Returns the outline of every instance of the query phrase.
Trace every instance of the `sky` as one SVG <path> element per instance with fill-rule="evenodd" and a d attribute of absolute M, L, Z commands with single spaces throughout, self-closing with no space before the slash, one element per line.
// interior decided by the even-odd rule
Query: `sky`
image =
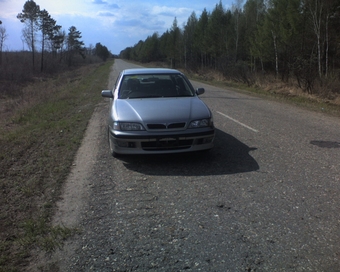
<path fill-rule="evenodd" d="M 41 10 L 45 9 L 57 23 L 67 34 L 70 27 L 75 26 L 82 36 L 81 40 L 83 41 L 86 47 L 93 46 L 98 42 L 107 47 L 110 52 L 114 54 L 118 54 L 127 47 L 133 46 L 141 40 L 144 40 L 156 32 L 160 35 L 171 28 L 175 18 L 177 19 L 178 25 L 181 29 L 192 13 L 195 12 L 198 19 L 205 7 L 209 11 L 213 10 L 220 0 L 157 0 L 58 0 L 34 0 Z M 2 25 L 6 30 L 7 37 L 4 43 L 3 51 L 13 51 L 28 50 L 28 46 L 22 42 L 22 30 L 24 26 L 16 16 L 22 12 L 26 0 L 0 0 L 0 18 Z M 231 5 L 237 0 L 221 0 L 225 9 L 231 9 Z"/>

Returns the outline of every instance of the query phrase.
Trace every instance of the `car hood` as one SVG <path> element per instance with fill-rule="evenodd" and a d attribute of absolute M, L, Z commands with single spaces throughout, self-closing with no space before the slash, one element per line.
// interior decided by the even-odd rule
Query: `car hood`
<path fill-rule="evenodd" d="M 210 111 L 206 105 L 197 97 L 172 98 L 154 98 L 132 99 L 117 99 L 113 106 L 113 119 L 118 121 L 127 122 L 156 123 L 181 122 L 188 122 L 193 120 L 212 117 Z"/>

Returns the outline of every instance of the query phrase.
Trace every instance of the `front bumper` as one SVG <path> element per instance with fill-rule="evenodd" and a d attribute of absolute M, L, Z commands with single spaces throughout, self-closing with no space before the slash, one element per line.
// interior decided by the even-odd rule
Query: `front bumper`
<path fill-rule="evenodd" d="M 160 154 L 175 153 L 199 151 L 211 149 L 213 146 L 213 142 L 215 134 L 215 129 L 208 127 L 210 128 L 188 129 L 180 132 L 178 131 L 172 133 L 168 132 L 151 133 L 147 131 L 137 132 L 129 132 L 115 131 L 110 128 L 109 136 L 114 148 L 114 152 L 120 154 Z"/>

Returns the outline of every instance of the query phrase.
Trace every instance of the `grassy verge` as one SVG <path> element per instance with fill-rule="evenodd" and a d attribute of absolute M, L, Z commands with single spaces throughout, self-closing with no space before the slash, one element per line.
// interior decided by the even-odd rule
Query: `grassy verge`
<path fill-rule="evenodd" d="M 291 94 L 286 92 L 286 88 L 281 89 L 277 89 L 276 84 L 273 84 L 272 88 L 266 90 L 260 87 L 248 86 L 245 84 L 229 81 L 210 79 L 212 80 L 206 80 L 205 78 L 195 75 L 191 74 L 190 78 L 197 81 L 218 87 L 225 88 L 239 92 L 255 96 L 274 100 L 292 104 L 297 106 L 303 108 L 317 112 L 321 112 L 333 116 L 340 117 L 340 105 L 335 101 L 331 101 L 323 99 L 314 95 L 309 95 L 304 93 L 300 90 L 297 94 Z"/>
<path fill-rule="evenodd" d="M 113 61 L 101 65 L 97 64 L 83 67 L 71 72 L 66 72 L 53 79 L 34 84 L 35 94 L 44 97 L 39 102 L 27 107 L 13 115 L 11 122 L 0 127 L 0 203 L 1 207 L 0 216 L 0 271 L 21 271 L 26 264 L 31 250 L 37 247 L 50 251 L 59 246 L 65 238 L 71 235 L 75 230 L 68 229 L 61 226 L 52 227 L 50 221 L 55 209 L 55 204 L 60 195 L 62 186 L 68 174 L 76 152 L 79 147 L 89 120 L 96 105 L 101 100 L 100 91 L 107 88 L 108 77 Z"/>

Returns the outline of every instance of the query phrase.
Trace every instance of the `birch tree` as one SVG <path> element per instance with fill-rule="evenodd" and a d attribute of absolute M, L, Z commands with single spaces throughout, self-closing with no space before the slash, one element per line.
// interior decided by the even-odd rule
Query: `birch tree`
<path fill-rule="evenodd" d="M 318 73 L 320 78 L 322 77 L 321 58 L 321 31 L 323 8 L 323 4 L 321 0 L 309 0 L 307 6 L 308 4 L 309 11 L 311 15 L 312 25 L 313 23 L 313 29 L 316 36 L 317 44 L 317 49 L 318 69 Z"/>

